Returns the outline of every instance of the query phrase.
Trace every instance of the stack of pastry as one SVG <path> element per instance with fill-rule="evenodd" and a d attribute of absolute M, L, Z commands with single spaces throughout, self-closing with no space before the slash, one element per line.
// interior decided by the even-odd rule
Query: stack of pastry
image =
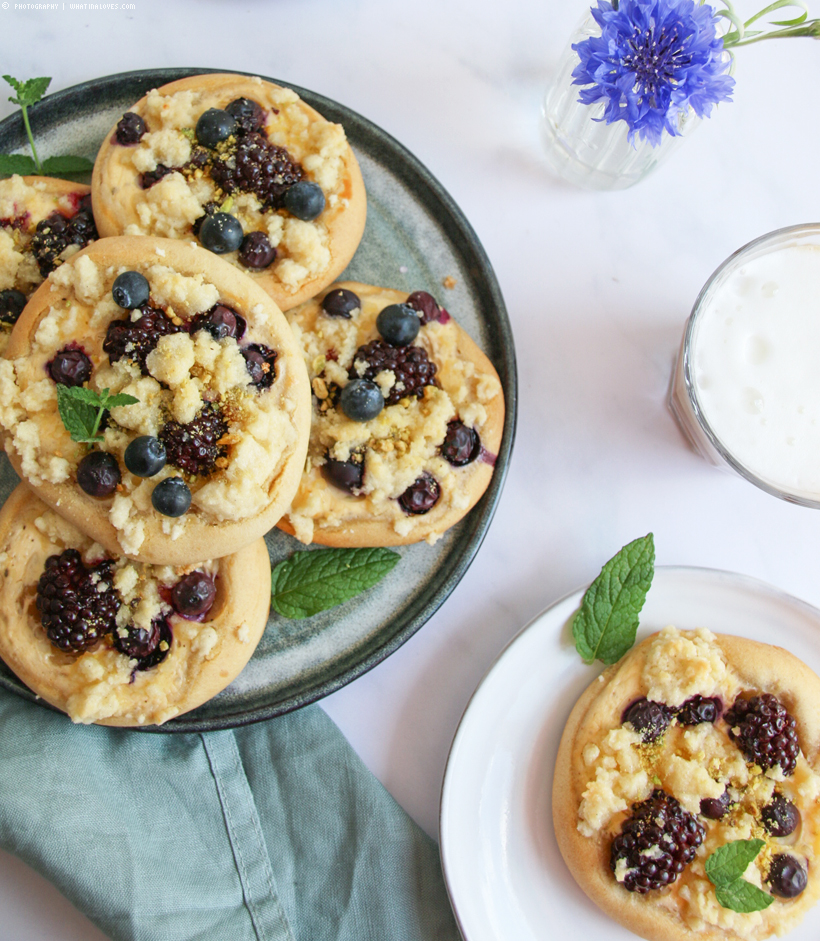
<path fill-rule="evenodd" d="M 488 360 L 429 293 L 404 293 L 355 283 L 330 284 L 349 263 L 363 234 L 367 199 L 358 165 L 341 127 L 327 121 L 288 89 L 238 75 L 203 75 L 154 89 L 122 115 L 100 148 L 90 188 L 17 177 L 0 183 L 0 318 L 6 350 L 0 364 L 0 423 L 11 464 L 24 481 L 0 513 L 0 656 L 35 692 L 79 721 L 126 725 L 160 723 L 200 704 L 231 682 L 250 657 L 266 625 L 269 605 L 270 566 L 262 537 L 276 524 L 305 542 L 368 546 L 435 540 L 473 506 L 489 483 L 505 417 L 500 382 Z"/>

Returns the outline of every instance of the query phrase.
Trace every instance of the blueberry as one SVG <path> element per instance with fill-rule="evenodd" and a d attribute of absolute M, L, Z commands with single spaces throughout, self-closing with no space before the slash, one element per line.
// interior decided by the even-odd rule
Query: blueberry
<path fill-rule="evenodd" d="M 665 704 L 642 698 L 633 703 L 623 712 L 621 722 L 630 722 L 635 732 L 641 734 L 643 742 L 655 742 L 665 733 L 672 719 L 672 712 Z"/>
<path fill-rule="evenodd" d="M 269 388 L 276 379 L 275 363 L 278 353 L 268 347 L 261 344 L 252 344 L 241 350 L 246 363 L 246 367 L 251 377 L 251 384 L 255 387 L 262 390 Z"/>
<path fill-rule="evenodd" d="M 362 487 L 364 471 L 364 463 L 351 460 L 341 461 L 327 457 L 322 467 L 323 476 L 332 484 L 341 489 L 351 492 Z"/>
<path fill-rule="evenodd" d="M 421 476 L 402 493 L 398 499 L 400 505 L 404 512 L 410 515 L 423 515 L 430 511 L 438 501 L 441 495 L 441 487 L 437 480 L 425 471 Z"/>
<path fill-rule="evenodd" d="M 204 572 L 195 571 L 185 576 L 174 585 L 171 594 L 172 604 L 177 613 L 186 618 L 196 618 L 205 615 L 213 605 L 216 595 L 216 589 L 213 579 Z"/>
<path fill-rule="evenodd" d="M 229 103 L 225 110 L 236 119 L 239 129 L 245 133 L 249 133 L 260 130 L 264 127 L 266 116 L 264 109 L 255 101 L 245 98 L 239 98 Z"/>
<path fill-rule="evenodd" d="M 150 287 L 146 278 L 137 271 L 125 271 L 115 279 L 112 289 L 112 295 L 116 304 L 125 309 L 134 309 L 142 306 L 148 302 L 150 294 Z"/>
<path fill-rule="evenodd" d="M 797 807 L 781 794 L 776 793 L 769 804 L 762 809 L 761 816 L 764 827 L 772 836 L 779 837 L 788 836 L 796 830 L 801 821 L 801 814 Z"/>
<path fill-rule="evenodd" d="M 380 390 L 374 381 L 364 379 L 352 379 L 343 389 L 339 398 L 339 406 L 346 416 L 353 421 L 366 422 L 376 417 L 384 407 L 384 399 Z"/>
<path fill-rule="evenodd" d="M 239 249 L 244 238 L 242 227 L 238 220 L 230 214 L 222 212 L 217 212 L 206 217 L 202 223 L 199 232 L 199 236 L 202 246 L 217 254 L 225 254 Z"/>
<path fill-rule="evenodd" d="M 114 493 L 121 480 L 121 473 L 116 458 L 107 452 L 99 451 L 92 451 L 79 462 L 77 469 L 77 482 L 84 492 L 94 497 L 104 497 Z"/>
<path fill-rule="evenodd" d="M 803 865 L 794 857 L 789 854 L 776 854 L 772 858 L 767 878 L 772 894 L 784 898 L 794 898 L 805 890 L 807 883 L 807 872 Z"/>
<path fill-rule="evenodd" d="M 60 384 L 68 386 L 81 386 L 90 379 L 92 371 L 92 364 L 90 358 L 80 349 L 66 347 L 59 351 L 47 365 L 48 372 L 54 382 Z"/>
<path fill-rule="evenodd" d="M 152 493 L 152 504 L 155 510 L 163 515 L 171 517 L 180 517 L 190 508 L 192 496 L 188 486 L 181 477 L 169 477 L 157 484 Z"/>
<path fill-rule="evenodd" d="M 26 303 L 26 296 L 21 292 L 14 289 L 8 289 L 0 292 L 0 322 L 12 325 L 17 321 Z"/>
<path fill-rule="evenodd" d="M 214 108 L 210 108 L 201 115 L 196 124 L 195 133 L 198 143 L 208 148 L 212 148 L 235 132 L 237 128 L 237 122 L 233 115 L 227 111 Z"/>
<path fill-rule="evenodd" d="M 138 143 L 146 133 L 147 127 L 142 117 L 134 112 L 126 112 L 117 124 L 115 135 L 116 142 L 121 145 L 132 145 Z"/>
<path fill-rule="evenodd" d="M 261 231 L 253 231 L 244 237 L 239 250 L 239 261 L 246 267 L 254 269 L 263 269 L 269 267 L 276 258 L 277 254 L 276 248 L 272 246 L 267 235 Z"/>
<path fill-rule="evenodd" d="M 361 309 L 361 302 L 359 297 L 353 292 L 347 289 L 340 288 L 328 292 L 323 299 L 321 305 L 324 312 L 330 316 L 350 319 L 353 311 L 357 309 Z"/>
<path fill-rule="evenodd" d="M 311 221 L 320 215 L 325 207 L 325 197 L 321 188 L 315 183 L 302 180 L 294 184 L 287 189 L 283 197 L 284 207 L 297 218 L 304 221 Z"/>
<path fill-rule="evenodd" d="M 722 819 L 726 814 L 730 808 L 732 801 L 727 789 L 719 798 L 705 798 L 700 801 L 700 814 L 710 819 Z"/>
<path fill-rule="evenodd" d="M 151 477 L 158 473 L 166 464 L 166 453 L 162 442 L 156 437 L 145 435 L 136 438 L 130 442 L 124 453 L 124 462 L 127 469 L 134 475 L 145 478 Z"/>
<path fill-rule="evenodd" d="M 379 313 L 376 323 L 377 328 L 383 339 L 392 346 L 397 347 L 409 346 L 417 336 L 421 325 L 417 312 L 412 308 L 404 304 L 394 304 L 386 307 Z"/>
<path fill-rule="evenodd" d="M 452 465 L 457 467 L 465 466 L 475 460 L 480 453 L 481 447 L 479 436 L 475 431 L 457 420 L 452 420 L 448 424 L 444 440 L 440 448 L 442 456 Z"/>
<path fill-rule="evenodd" d="M 238 313 L 225 305 L 218 304 L 209 310 L 196 316 L 191 323 L 191 333 L 204 329 L 215 339 L 221 339 L 229 337 L 239 340 L 245 332 L 247 322 Z"/>

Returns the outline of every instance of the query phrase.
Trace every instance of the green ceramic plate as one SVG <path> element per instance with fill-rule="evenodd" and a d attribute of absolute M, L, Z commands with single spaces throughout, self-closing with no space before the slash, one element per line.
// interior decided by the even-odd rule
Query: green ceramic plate
<path fill-rule="evenodd" d="M 294 85 L 295 92 L 329 119 L 342 124 L 359 160 L 368 193 L 368 217 L 363 241 L 343 277 L 409 291 L 426 289 L 442 302 L 491 358 L 500 376 L 507 402 L 504 436 L 491 485 L 477 507 L 433 547 L 423 544 L 401 548 L 402 562 L 375 588 L 343 606 L 298 622 L 273 615 L 250 663 L 231 686 L 202 707 L 155 730 L 163 732 L 191 732 L 239 726 L 293 710 L 333 692 L 384 659 L 421 627 L 447 598 L 469 566 L 486 533 L 502 489 L 513 443 L 516 417 L 516 365 L 511 327 L 493 270 L 473 230 L 450 196 L 411 153 L 377 126 L 342 105 Z M 51 95 L 31 110 L 30 116 L 41 159 L 54 153 L 72 153 L 94 158 L 97 148 L 118 117 L 151 88 L 210 69 L 167 69 L 125 73 L 94 80 Z M 17 113 L 0 123 L 0 153 L 27 150 L 22 118 Z M 276 529 L 266 538 L 273 563 L 304 547 Z M 0 501 L 4 501 L 18 481 L 4 454 L 0 458 Z M 32 700 L 34 694 L 0 663 L 0 685 Z M 441 286 L 444 278 L 454 277 L 457 286 L 447 291 Z"/>

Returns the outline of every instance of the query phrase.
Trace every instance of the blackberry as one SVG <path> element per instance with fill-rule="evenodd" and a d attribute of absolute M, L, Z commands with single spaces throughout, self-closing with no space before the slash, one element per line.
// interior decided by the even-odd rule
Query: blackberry
<path fill-rule="evenodd" d="M 225 455 L 227 449 L 217 442 L 228 432 L 228 424 L 214 405 L 206 404 L 192 421 L 186 424 L 170 421 L 165 424 L 159 433 L 159 438 L 165 448 L 167 463 L 191 475 L 207 476 L 215 470 L 217 460 Z"/>
<path fill-rule="evenodd" d="M 722 710 L 722 704 L 720 698 L 709 698 L 696 695 L 683 703 L 677 711 L 676 716 L 679 725 L 692 726 L 706 722 L 713 723 L 719 718 Z"/>
<path fill-rule="evenodd" d="M 89 568 L 84 565 L 77 549 L 66 549 L 61 554 L 48 557 L 37 587 L 36 604 L 42 623 L 51 642 L 63 651 L 80 653 L 92 647 L 106 634 L 114 629 L 116 615 L 121 603 L 119 595 L 110 585 L 112 563 L 107 560 Z M 103 591 L 98 590 L 102 584 L 108 585 Z"/>
<path fill-rule="evenodd" d="M 138 143 L 142 138 L 146 132 L 147 128 L 145 123 L 141 116 L 133 112 L 126 112 L 117 124 L 115 135 L 116 142 L 121 145 L 132 145 Z"/>
<path fill-rule="evenodd" d="M 50 376 L 55 383 L 70 386 L 81 386 L 90 379 L 92 371 L 92 362 L 85 352 L 81 349 L 73 347 L 63 347 L 46 366 Z"/>
<path fill-rule="evenodd" d="M 225 109 L 234 119 L 237 125 L 237 132 L 242 135 L 261 131 L 266 121 L 266 111 L 255 101 L 245 98 L 239 98 L 228 104 Z"/>
<path fill-rule="evenodd" d="M 268 389 L 276 379 L 275 364 L 278 353 L 263 344 L 252 344 L 240 351 L 245 359 L 247 369 L 251 377 L 251 385 L 261 390 Z"/>
<path fill-rule="evenodd" d="M 143 671 L 157 665 L 165 659 L 169 653 L 173 637 L 170 625 L 166 617 L 161 614 L 151 622 L 150 631 L 143 628 L 139 628 L 132 624 L 123 629 L 124 636 L 120 635 L 120 630 L 115 630 L 113 634 L 113 643 L 115 648 L 131 659 L 138 661 L 135 670 Z"/>
<path fill-rule="evenodd" d="M 92 214 L 90 197 L 84 197 L 80 202 L 78 210 L 71 218 L 67 218 L 59 212 L 55 212 L 37 224 L 30 245 L 42 277 L 47 277 L 60 263 L 59 257 L 65 249 L 71 245 L 84 246 L 98 237 Z"/>
<path fill-rule="evenodd" d="M 769 804 L 762 809 L 761 816 L 764 827 L 772 836 L 779 837 L 788 836 L 796 830 L 801 821 L 800 812 L 794 804 L 781 794 L 776 793 Z"/>
<path fill-rule="evenodd" d="M 113 321 L 109 324 L 103 344 L 103 348 L 112 363 L 122 358 L 130 359 L 138 362 L 144 373 L 147 355 L 156 347 L 160 337 L 184 331 L 184 326 L 173 323 L 163 310 L 146 305 L 138 309 L 141 316 L 136 320 L 126 319 Z"/>
<path fill-rule="evenodd" d="M 279 209 L 284 207 L 284 195 L 288 188 L 303 178 L 303 168 L 293 160 L 286 149 L 270 143 L 261 133 L 250 133 L 239 140 L 235 148 L 215 155 L 211 167 L 211 178 L 226 193 L 241 191 L 255 194 L 260 201 L 263 209 Z"/>
<path fill-rule="evenodd" d="M 807 872 L 805 867 L 794 857 L 786 853 L 773 855 L 766 881 L 770 884 L 772 894 L 784 898 L 794 898 L 803 892 L 807 884 Z"/>
<path fill-rule="evenodd" d="M 624 821 L 619 835 L 614 838 L 611 846 L 610 865 L 614 873 L 619 860 L 625 860 L 627 868 L 623 884 L 627 890 L 641 894 L 672 884 L 685 867 L 694 858 L 697 847 L 702 843 L 705 835 L 705 828 L 693 815 L 681 808 L 678 800 L 657 788 L 649 798 L 632 806 L 632 815 Z"/>
<path fill-rule="evenodd" d="M 0 292 L 0 322 L 9 325 L 14 325 L 19 317 L 26 303 L 26 296 L 21 291 L 14 289 L 8 289 Z"/>
<path fill-rule="evenodd" d="M 438 501 L 441 495 L 441 486 L 429 473 L 425 472 L 398 497 L 398 501 L 404 512 L 410 515 L 423 515 L 430 511 Z"/>
<path fill-rule="evenodd" d="M 655 742 L 665 733 L 671 721 L 673 713 L 665 704 L 642 698 L 633 703 L 625 709 L 622 715 L 622 723 L 629 722 L 637 733 L 641 734 L 643 742 L 648 743 Z"/>
<path fill-rule="evenodd" d="M 758 764 L 764 772 L 778 764 L 785 775 L 794 773 L 799 749 L 795 720 L 774 695 L 765 693 L 748 699 L 738 697 L 733 706 L 725 715 L 730 738 L 735 741 L 748 762 Z"/>
<path fill-rule="evenodd" d="M 381 371 L 392 370 L 397 378 L 386 399 L 386 405 L 394 405 L 404 397 L 413 396 L 419 398 L 423 396 L 424 387 L 435 383 L 436 365 L 430 361 L 424 348 L 418 346 L 402 347 L 394 347 L 383 340 L 377 339 L 361 347 L 357 350 L 348 374 L 351 379 L 358 378 L 373 380 Z M 356 366 L 359 361 L 366 363 L 366 369 L 361 374 Z"/>

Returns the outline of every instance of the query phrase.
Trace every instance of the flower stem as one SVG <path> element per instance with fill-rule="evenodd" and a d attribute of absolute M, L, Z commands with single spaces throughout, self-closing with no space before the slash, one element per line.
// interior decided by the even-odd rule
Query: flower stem
<path fill-rule="evenodd" d="M 22 113 L 24 124 L 32 152 L 36 168 L 38 173 L 42 173 L 42 168 L 35 147 L 34 140 L 29 121 L 26 105 L 20 105 Z"/>

